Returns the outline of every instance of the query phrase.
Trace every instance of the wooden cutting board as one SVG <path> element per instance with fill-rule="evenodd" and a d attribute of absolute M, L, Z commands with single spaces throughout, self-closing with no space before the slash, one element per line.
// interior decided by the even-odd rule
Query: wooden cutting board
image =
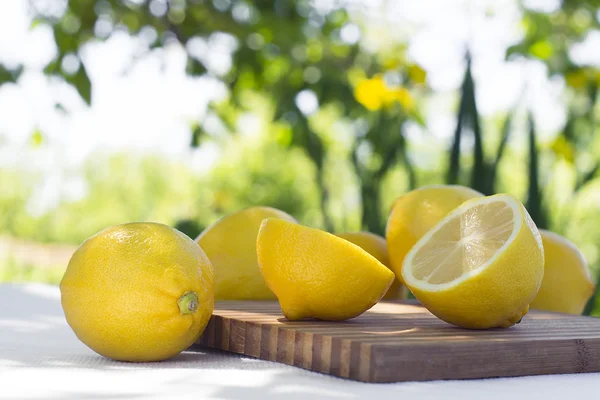
<path fill-rule="evenodd" d="M 226 301 L 216 303 L 214 314 L 198 344 L 336 376 L 366 382 L 394 382 L 420 380 L 459 379 L 592 372 L 600 371 L 600 319 L 551 313 L 530 312 L 520 324 L 508 329 L 477 331 L 456 328 L 438 319 L 416 303 L 380 303 L 359 317 L 345 322 L 304 321 L 296 322 L 286 321 L 277 302 Z"/>

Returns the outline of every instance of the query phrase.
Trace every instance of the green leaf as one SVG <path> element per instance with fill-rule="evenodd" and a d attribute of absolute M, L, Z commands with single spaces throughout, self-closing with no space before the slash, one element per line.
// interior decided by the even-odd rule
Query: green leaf
<path fill-rule="evenodd" d="M 568 111 L 566 123 L 562 133 L 567 141 L 571 143 L 575 140 L 574 127 L 576 117 L 575 119 L 574 113 L 572 109 L 569 109 Z"/>
<path fill-rule="evenodd" d="M 457 119 L 453 142 L 451 147 L 449 165 L 446 180 L 448 184 L 457 184 L 460 171 L 460 148 L 463 126 L 468 117 L 468 103 L 467 85 L 468 77 L 470 74 L 470 60 L 468 59 L 467 67 L 461 88 L 461 95 Z"/>
<path fill-rule="evenodd" d="M 58 57 L 58 58 L 52 61 L 44 68 L 43 72 L 47 75 L 53 75 L 58 74 L 60 70 L 60 66 L 62 62 L 62 57 Z"/>
<path fill-rule="evenodd" d="M 133 11 L 132 12 L 124 13 L 122 17 L 121 16 L 121 21 L 128 29 L 130 33 L 137 33 L 140 29 L 141 25 L 140 16 L 139 14 Z"/>
<path fill-rule="evenodd" d="M 543 229 L 547 228 L 547 219 L 543 207 L 539 181 L 538 164 L 538 151 L 536 141 L 536 132 L 533 117 L 530 112 L 528 116 L 529 134 L 529 165 L 528 169 L 529 181 L 528 195 L 526 205 L 526 207 L 531 217 L 536 224 L 538 228 Z"/>
<path fill-rule="evenodd" d="M 590 181 L 595 178 L 597 174 L 600 169 L 600 162 L 596 162 L 593 168 L 583 175 L 577 182 L 574 191 L 576 192 L 578 191 Z"/>
<path fill-rule="evenodd" d="M 74 86 L 80 95 L 89 106 L 91 103 L 91 83 L 87 74 L 87 72 L 83 63 L 81 63 L 80 67 L 76 73 L 72 75 L 65 75 L 64 78 L 66 81 Z"/>
<path fill-rule="evenodd" d="M 312 131 L 306 118 L 300 111 L 296 109 L 298 119 L 297 123 L 293 126 L 293 137 L 292 144 L 299 147 L 303 148 L 314 163 L 318 170 L 322 170 L 324 161 L 324 146 L 319 136 Z"/>
<path fill-rule="evenodd" d="M 475 93 L 475 86 L 471 70 L 471 56 L 466 54 L 467 64 L 461 90 L 461 95 L 456 127 L 453 142 L 450 153 L 450 159 L 447 176 L 447 183 L 452 184 L 457 184 L 459 180 L 460 170 L 460 145 L 463 132 L 466 127 L 470 127 L 474 137 L 473 157 L 474 163 L 471 173 L 471 187 L 484 193 L 489 193 L 489 185 L 487 173 L 487 165 L 484 158 L 482 134 L 480 125 Z"/>
<path fill-rule="evenodd" d="M 505 58 L 507 60 L 512 56 L 516 54 L 519 55 L 523 55 L 527 54 L 527 49 L 528 47 L 526 43 L 519 43 L 519 44 L 508 47 Z"/>
<path fill-rule="evenodd" d="M 585 116 L 590 122 L 592 126 L 591 129 L 592 132 L 595 132 L 596 123 L 595 112 L 595 108 L 598 98 L 598 82 L 590 82 L 587 87 L 589 104 L 588 109 Z"/>
<path fill-rule="evenodd" d="M 2 65 L 0 63 L 0 85 L 4 84 L 5 83 L 15 83 L 18 79 L 20 75 L 22 72 L 22 67 L 20 67 L 15 70 L 11 70 L 7 69 Z"/>
<path fill-rule="evenodd" d="M 473 154 L 474 162 L 471 174 L 471 187 L 485 194 L 489 194 L 486 170 L 487 166 L 484 159 L 482 136 L 475 94 L 475 86 L 471 71 L 470 59 L 469 61 L 465 81 L 466 85 L 465 92 L 468 102 L 467 115 L 470 117 L 466 120 L 470 123 L 474 137 L 474 143 Z"/>
<path fill-rule="evenodd" d="M 496 157 L 491 167 L 489 177 L 489 188 L 490 194 L 496 193 L 497 171 L 505 150 L 510 134 L 511 125 L 512 121 L 512 112 L 510 112 L 504 122 L 502 129 L 501 139 L 496 152 Z"/>
<path fill-rule="evenodd" d="M 79 44 L 78 42 L 79 36 L 70 34 L 64 31 L 60 25 L 54 25 L 53 29 L 55 42 L 59 50 L 59 54 L 63 55 L 70 52 L 77 53 Z"/>
<path fill-rule="evenodd" d="M 376 131 L 374 130 L 367 135 L 373 143 L 373 147 L 376 153 L 380 155 L 381 159 L 381 163 L 373 172 L 373 179 L 377 184 L 397 161 L 400 154 L 400 147 L 404 145 L 403 127 L 402 120 L 398 121 L 398 117 L 382 118 L 384 123 L 377 127 Z"/>
<path fill-rule="evenodd" d="M 182 219 L 175 222 L 174 228 L 185 234 L 189 237 L 193 239 L 197 237 L 204 229 L 196 220 L 190 219 Z"/>
<path fill-rule="evenodd" d="M 409 191 L 417 188 L 418 184 L 414 165 L 413 164 L 408 155 L 406 139 L 402 131 L 399 149 L 402 157 L 402 160 L 407 172 L 409 180 Z"/>
<path fill-rule="evenodd" d="M 419 110 L 416 110 L 410 114 L 412 120 L 422 127 L 426 127 L 426 123 L 425 119 Z"/>
<path fill-rule="evenodd" d="M 333 231 L 333 223 L 327 209 L 329 198 L 329 191 L 325 182 L 324 175 L 324 157 L 325 151 L 323 142 L 317 134 L 313 132 L 307 120 L 297 108 L 296 111 L 299 117 L 297 122 L 293 127 L 293 136 L 292 143 L 293 145 L 304 149 L 316 167 L 316 183 L 321 193 L 320 202 L 321 211 L 325 228 L 328 231 Z"/>
<path fill-rule="evenodd" d="M 194 58 L 190 57 L 188 57 L 186 68 L 186 72 L 188 75 L 195 76 L 204 75 L 207 71 L 206 67 L 200 62 Z"/>
<path fill-rule="evenodd" d="M 199 147 L 200 143 L 201 140 L 205 132 L 204 131 L 201 127 L 200 125 L 196 124 L 195 125 L 192 130 L 191 138 L 190 147 L 195 148 Z"/>

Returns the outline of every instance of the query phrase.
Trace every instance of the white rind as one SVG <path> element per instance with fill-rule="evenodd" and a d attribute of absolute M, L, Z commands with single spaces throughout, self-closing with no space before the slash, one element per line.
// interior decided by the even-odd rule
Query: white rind
<path fill-rule="evenodd" d="M 490 265 L 494 261 L 498 254 L 502 253 L 515 239 L 522 227 L 524 217 L 524 210 L 522 205 L 516 200 L 510 196 L 506 195 L 497 195 L 488 197 L 469 200 L 458 207 L 445 217 L 433 228 L 417 241 L 405 257 L 402 267 L 402 278 L 409 286 L 413 286 L 425 291 L 433 292 L 446 290 L 456 286 L 478 274 Z M 471 208 L 484 204 L 489 204 L 496 202 L 503 202 L 510 207 L 513 213 L 514 228 L 507 240 L 486 263 L 452 281 L 441 284 L 433 284 L 414 278 L 412 272 L 412 261 L 415 255 L 431 238 L 438 231 L 451 220 Z"/>

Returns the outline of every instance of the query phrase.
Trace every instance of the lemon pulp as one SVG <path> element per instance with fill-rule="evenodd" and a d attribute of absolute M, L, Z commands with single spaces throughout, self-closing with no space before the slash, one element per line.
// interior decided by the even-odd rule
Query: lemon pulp
<path fill-rule="evenodd" d="M 406 256 L 402 268 L 402 277 L 408 287 L 427 309 L 444 321 L 464 328 L 481 329 L 496 327 L 508 327 L 518 322 L 527 312 L 540 287 L 544 273 L 544 254 L 540 233 L 522 204 L 509 195 L 497 195 L 468 200 L 443 219 L 416 243 Z"/>
<path fill-rule="evenodd" d="M 433 284 L 441 284 L 451 282 L 462 277 L 467 277 L 472 273 L 481 268 L 504 246 L 517 227 L 513 223 L 513 211 L 505 202 L 496 202 L 476 206 L 462 214 L 458 218 L 454 218 L 440 228 L 413 258 L 413 276 L 421 281 Z"/>

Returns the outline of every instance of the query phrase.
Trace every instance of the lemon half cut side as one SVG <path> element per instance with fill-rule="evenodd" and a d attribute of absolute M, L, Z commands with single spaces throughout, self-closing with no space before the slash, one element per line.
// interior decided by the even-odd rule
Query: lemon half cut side
<path fill-rule="evenodd" d="M 501 194 L 467 201 L 449 214 L 419 240 L 406 256 L 402 268 L 402 278 L 417 299 L 435 315 L 449 323 L 465 328 L 482 329 L 496 327 L 509 327 L 516 323 L 527 313 L 529 305 L 539 290 L 544 272 L 544 254 L 540 233 L 523 205 L 510 195 Z"/>

